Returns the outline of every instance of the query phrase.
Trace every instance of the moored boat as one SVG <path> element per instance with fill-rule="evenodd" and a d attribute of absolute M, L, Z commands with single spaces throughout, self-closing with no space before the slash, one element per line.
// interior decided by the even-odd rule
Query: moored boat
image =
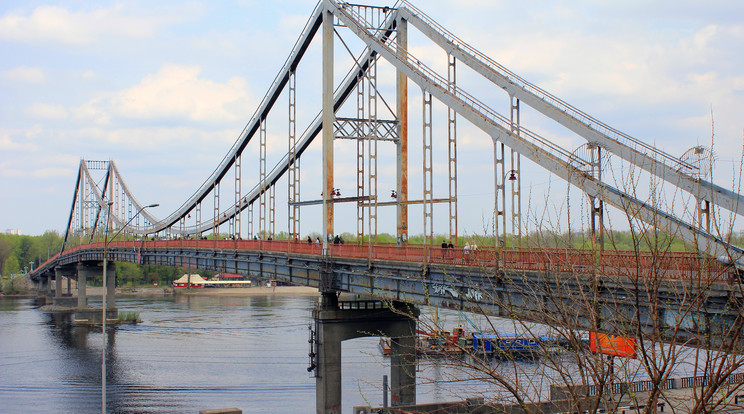
<path fill-rule="evenodd" d="M 472 351 L 475 353 L 481 353 L 489 356 L 502 357 L 534 357 L 541 346 L 539 338 L 510 334 L 487 333 L 485 334 L 474 334 L 472 340 Z"/>
<path fill-rule="evenodd" d="M 467 347 L 468 340 L 462 327 L 455 327 L 452 332 L 443 330 L 431 332 L 417 331 L 416 352 L 419 355 L 461 355 Z M 391 338 L 382 337 L 379 342 L 379 346 L 381 353 L 385 356 L 389 356 L 391 351 Z"/>

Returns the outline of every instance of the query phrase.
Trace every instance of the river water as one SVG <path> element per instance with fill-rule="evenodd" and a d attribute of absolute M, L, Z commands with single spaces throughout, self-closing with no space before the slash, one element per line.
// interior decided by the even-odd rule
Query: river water
<path fill-rule="evenodd" d="M 316 298 L 305 296 L 262 296 L 244 297 L 179 296 L 159 298 L 116 298 L 119 311 L 139 311 L 142 323 L 111 328 L 107 337 L 107 404 L 109 413 L 195 413 L 202 409 L 238 407 L 245 413 L 307 413 L 315 411 L 315 380 L 308 372 L 308 327 Z M 72 327 L 64 316 L 35 310 L 31 299 L 0 298 L 0 412 L 79 413 L 100 412 L 102 335 L 100 328 Z M 389 361 L 380 355 L 377 338 L 361 338 L 342 343 L 343 413 L 350 413 L 354 405 L 382 406 L 382 376 L 389 373 Z M 463 399 L 462 391 L 430 380 L 448 374 L 434 361 L 426 361 L 419 366 L 418 403 Z"/>

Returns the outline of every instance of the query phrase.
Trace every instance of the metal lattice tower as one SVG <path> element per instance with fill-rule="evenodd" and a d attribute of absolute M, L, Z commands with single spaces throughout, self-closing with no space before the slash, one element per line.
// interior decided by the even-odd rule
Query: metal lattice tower
<path fill-rule="evenodd" d="M 423 232 L 428 245 L 435 235 L 434 204 L 448 202 L 448 236 L 456 241 L 458 236 L 458 174 L 457 123 L 469 122 L 494 141 L 494 237 L 506 242 L 508 213 L 515 245 L 522 239 L 521 157 L 577 187 L 592 200 L 592 229 L 602 235 L 604 207 L 635 208 L 639 218 L 678 235 L 712 254 L 733 248 L 711 232 L 712 205 L 744 216 L 744 197 L 709 181 L 705 151 L 695 150 L 679 158 L 612 128 L 525 80 L 453 34 L 405 0 L 392 7 L 363 6 L 324 0 L 318 3 L 286 61 L 249 121 L 216 169 L 181 206 L 161 220 L 144 211 L 125 231 L 134 235 L 199 236 L 211 230 L 218 237 L 221 225 L 227 223 L 230 236 L 241 238 L 243 210 L 248 209 L 248 232 L 270 238 L 276 234 L 276 187 L 283 179 L 287 184 L 287 231 L 291 239 L 300 235 L 300 212 L 303 205 L 322 205 L 324 245 L 334 233 L 334 204 L 356 203 L 358 236 L 378 234 L 378 209 L 395 205 L 398 242 L 405 245 L 408 237 L 408 206 L 422 204 Z M 125 184 L 112 161 L 81 161 L 66 234 L 81 240 L 94 238 L 102 219 L 101 209 L 111 201 L 113 229 L 135 216 L 141 207 Z M 692 226 L 673 212 L 644 202 L 604 181 L 601 171 L 604 154 L 613 154 L 613 159 L 667 182 L 696 198 L 697 224 Z M 298 135 L 297 71 L 311 70 L 301 64 L 315 36 L 321 36 L 322 96 L 314 104 L 319 114 Z M 420 194 L 408 194 L 408 81 L 419 86 L 422 96 L 422 184 Z M 596 146 L 587 156 L 579 155 L 526 128 L 519 116 L 523 104 Z M 342 198 L 334 185 L 334 138 L 356 139 L 356 196 Z M 272 168 L 267 165 L 267 119 L 281 94 L 288 94 L 288 151 Z M 321 199 L 301 200 L 299 161 L 312 142 L 320 140 L 322 148 L 322 171 L 311 174 L 320 179 Z M 480 90 L 466 92 L 456 80 L 463 65 L 478 77 L 499 87 L 509 96 L 509 114 L 503 115 L 491 108 Z M 408 46 L 408 30 L 418 30 L 425 40 L 447 53 L 446 74 L 426 65 Z M 394 201 L 382 201 L 378 188 L 384 177 L 377 170 L 386 163 L 377 145 L 387 140 L 396 143 Z M 434 153 L 442 149 L 447 145 L 447 198 L 435 198 Z M 353 58 L 353 64 L 338 85 L 334 76 L 340 64 L 334 57 L 336 35 Z M 435 104 L 447 107 L 447 141 L 437 139 L 433 131 Z M 390 109 L 382 93 L 388 72 L 379 68 L 387 64 L 395 70 L 395 109 Z M 258 153 L 258 182 L 252 189 L 245 188 L 242 164 L 251 165 Z M 356 118 L 342 118 L 335 115 L 356 92 Z M 220 203 L 220 186 L 232 179 L 235 199 Z M 210 195 L 213 200 L 213 219 L 202 219 L 202 204 Z M 365 48 L 359 53 L 352 52 L 343 37 L 351 36 Z M 254 205 L 258 205 L 258 233 L 254 232 Z M 92 178 L 91 171 L 107 175 L 102 179 Z M 394 119 L 385 119 L 383 103 Z M 506 201 L 508 180 L 512 203 Z M 259 147 L 247 150 L 252 141 Z"/>

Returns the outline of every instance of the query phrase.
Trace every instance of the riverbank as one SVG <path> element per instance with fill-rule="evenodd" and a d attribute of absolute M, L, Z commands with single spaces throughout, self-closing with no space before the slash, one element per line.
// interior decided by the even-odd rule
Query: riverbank
<path fill-rule="evenodd" d="M 318 296 L 318 288 L 303 286 L 281 286 L 271 287 L 257 286 L 248 288 L 203 288 L 187 289 L 183 288 L 175 289 L 175 295 L 182 295 L 209 296 L 230 296 L 234 297 L 255 296 L 269 296 L 273 295 L 282 296 Z"/>
<path fill-rule="evenodd" d="M 171 287 L 166 288 L 152 287 L 120 287 L 116 289 L 116 297 L 152 297 L 176 295 L 205 296 L 223 296 L 238 297 L 261 296 L 315 296 L 319 294 L 317 288 L 304 286 L 279 286 L 273 287 L 258 286 L 247 288 L 199 288 L 187 289 L 183 288 L 175 289 Z M 88 286 L 86 290 L 87 297 L 101 297 L 103 293 L 103 287 L 94 287 Z M 16 294 L 3 296 L 10 298 L 32 298 L 38 295 L 33 292 L 26 292 Z M 76 297 L 77 293 L 74 288 L 71 294 Z"/>

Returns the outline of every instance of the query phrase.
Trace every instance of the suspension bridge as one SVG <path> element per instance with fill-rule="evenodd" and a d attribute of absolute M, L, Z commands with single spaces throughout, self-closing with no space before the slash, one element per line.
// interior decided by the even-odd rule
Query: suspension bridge
<path fill-rule="evenodd" d="M 743 196 L 711 182 L 711 151 L 701 145 L 675 156 L 617 130 L 524 79 L 466 43 L 405 0 L 386 8 L 322 0 L 317 4 L 286 61 L 242 132 L 211 175 L 180 206 L 162 219 L 137 200 L 113 161 L 80 160 L 62 250 L 30 274 L 49 293 L 55 280 L 55 300 L 62 297 L 61 275 L 78 278 L 79 294 L 75 306 L 86 308 L 85 280 L 100 271 L 98 264 L 105 260 L 220 271 L 271 278 L 318 287 L 323 299 L 316 313 L 314 366 L 318 379 L 318 413 L 340 408 L 340 369 L 337 365 L 341 341 L 368 332 L 388 332 L 406 348 L 406 332 L 413 336 L 410 321 L 395 313 L 379 318 L 379 309 L 364 309 L 337 302 L 338 291 L 409 304 L 456 308 L 539 321 L 539 313 L 549 308 L 549 292 L 599 292 L 596 305 L 623 311 L 645 329 L 652 329 L 657 310 L 625 300 L 629 287 L 646 277 L 663 278 L 668 284 L 694 282 L 708 290 L 704 309 L 709 321 L 725 326 L 738 316 L 730 306 L 739 278 L 738 264 L 744 250 L 727 242 L 716 230 L 714 208 L 744 215 Z M 592 249 L 522 247 L 522 157 L 578 189 L 588 200 Z M 493 200 L 490 206 L 494 244 L 469 251 L 439 247 L 435 235 L 446 234 L 450 240 L 458 241 L 458 168 L 469 160 L 458 159 L 458 124 L 478 128 L 492 143 Z M 606 210 L 615 208 L 651 228 L 688 242 L 695 253 L 616 252 L 604 249 Z M 692 205 L 682 211 L 640 199 L 633 189 L 618 188 L 603 174 L 609 162 L 623 164 L 688 195 Z M 564 148 L 521 123 L 524 105 L 587 141 L 578 148 Z M 396 404 L 415 403 L 415 372 L 405 369 L 414 363 L 396 349 L 392 387 Z M 334 148 L 348 144 L 356 153 L 356 191 L 342 196 L 338 187 Z M 321 96 L 314 107 L 300 107 L 298 77 L 304 70 L 322 75 Z M 447 58 L 440 64 L 428 65 L 408 47 L 409 30 L 415 30 Z M 491 91 L 464 88 L 457 81 L 462 68 L 505 95 L 506 111 L 489 106 Z M 356 240 L 334 245 L 337 209 L 356 212 Z M 322 230 L 319 240 L 306 241 L 300 227 L 309 206 L 321 206 Z M 393 225 L 377 220 L 382 209 L 394 209 L 396 244 L 377 244 L 378 227 Z M 423 244 L 409 244 L 410 207 L 422 212 Z M 447 155 L 446 178 L 435 187 L 433 153 L 445 147 Z M 678 294 L 668 290 L 661 320 L 676 321 Z M 304 66 L 312 41 L 321 41 L 321 68 Z M 611 322 L 575 315 L 579 326 L 612 330 Z M 381 171 L 395 171 L 395 189 L 381 189 Z M 320 181 L 321 195 L 301 190 L 301 178 Z M 282 157 L 271 166 L 268 145 L 287 148 Z M 409 191 L 409 171 L 422 178 L 420 191 Z M 114 277 L 108 277 L 109 308 L 115 310 Z M 320 145 L 320 160 L 306 160 L 313 142 Z M 409 164 L 409 150 L 420 148 L 421 165 Z M 318 113 L 308 124 L 299 124 L 297 112 Z M 434 219 L 435 205 L 446 205 L 446 220 Z M 267 132 L 270 118 L 284 124 L 281 132 Z M 277 206 L 277 191 L 286 192 L 286 206 Z M 320 164 L 320 170 L 301 171 L 301 164 Z M 421 113 L 409 113 L 409 103 L 416 99 Z M 420 131 L 409 130 L 409 120 L 416 116 Z M 434 114 L 446 114 L 438 125 L 435 129 Z M 684 338 L 692 333 L 679 330 L 674 334 Z M 286 240 L 276 240 L 280 232 L 287 234 Z M 269 137 L 283 140 L 271 144 Z"/>

